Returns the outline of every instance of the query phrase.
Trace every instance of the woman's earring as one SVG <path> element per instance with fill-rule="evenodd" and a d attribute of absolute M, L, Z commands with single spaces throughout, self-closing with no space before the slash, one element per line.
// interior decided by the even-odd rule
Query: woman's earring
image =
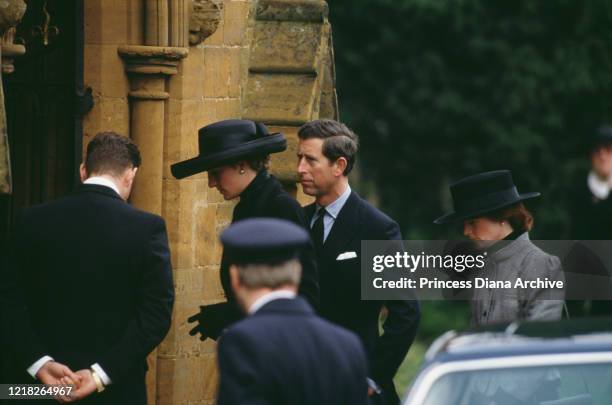
<path fill-rule="evenodd" d="M 241 175 L 245 173 L 245 171 L 242 167 L 239 171 L 239 175 L 240 173 Z"/>

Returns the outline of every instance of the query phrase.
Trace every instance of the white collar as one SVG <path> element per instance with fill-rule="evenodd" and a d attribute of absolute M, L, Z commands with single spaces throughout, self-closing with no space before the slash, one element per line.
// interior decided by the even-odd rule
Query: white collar
<path fill-rule="evenodd" d="M 594 171 L 590 170 L 587 180 L 588 186 L 592 194 L 596 197 L 601 200 L 607 199 L 610 192 L 611 186 L 609 181 L 601 180 Z"/>
<path fill-rule="evenodd" d="M 284 290 L 277 290 L 268 293 L 260 297 L 252 304 L 248 310 L 248 313 L 251 315 L 258 311 L 262 307 L 268 303 L 275 300 L 280 299 L 292 299 L 296 297 L 296 293 L 292 291 Z"/>
<path fill-rule="evenodd" d="M 120 195 L 119 191 L 117 187 L 114 182 L 106 178 L 99 176 L 93 176 L 88 178 L 82 183 L 86 184 L 90 184 L 103 186 L 108 187 L 115 191 L 118 195 Z"/>
<path fill-rule="evenodd" d="M 351 188 L 348 184 L 345 190 L 336 200 L 329 204 L 325 208 L 326 212 L 335 220 L 339 214 L 346 202 L 349 198 L 351 194 Z M 317 206 L 317 213 L 321 206 Z"/>

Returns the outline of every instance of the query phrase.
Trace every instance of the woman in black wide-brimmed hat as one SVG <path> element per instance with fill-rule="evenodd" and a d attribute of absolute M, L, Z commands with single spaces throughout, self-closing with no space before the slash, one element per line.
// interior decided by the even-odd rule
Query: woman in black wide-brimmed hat
<path fill-rule="evenodd" d="M 283 190 L 279 181 L 268 173 L 267 166 L 270 154 L 286 150 L 286 140 L 282 133 L 269 134 L 265 125 L 248 120 L 231 119 L 214 123 L 200 129 L 198 135 L 199 153 L 197 157 L 171 165 L 171 172 L 178 180 L 207 170 L 209 187 L 216 188 L 227 201 L 240 197 L 240 201 L 234 208 L 232 222 L 255 217 L 274 217 L 288 220 L 308 229 L 302 208 L 296 200 Z M 229 281 L 229 267 L 224 254 L 221 262 L 220 277 L 228 302 L 200 307 L 200 312 L 189 318 L 189 322 L 198 322 L 189 334 L 195 335 L 199 332 L 203 341 L 207 336 L 216 339 L 223 329 L 242 317 L 235 300 Z M 319 294 L 318 279 L 312 246 L 301 255 L 302 273 L 299 291 L 313 306 L 317 307 Z"/>
<path fill-rule="evenodd" d="M 530 241 L 529 234 L 534 222 L 532 214 L 526 208 L 522 201 L 540 196 L 537 192 L 520 194 L 514 184 L 510 170 L 499 170 L 477 174 L 460 180 L 450 185 L 455 210 L 435 220 L 436 224 L 463 222 L 463 234 L 473 241 L 477 248 L 487 252 L 485 271 L 478 276 L 498 281 L 510 281 L 513 288 L 505 289 L 474 288 L 471 302 L 472 324 L 477 325 L 510 322 L 518 320 L 560 320 L 563 306 L 563 291 L 543 288 L 514 288 L 516 279 L 529 281 L 538 279 L 562 280 L 563 276 L 559 259 L 544 252 Z"/>

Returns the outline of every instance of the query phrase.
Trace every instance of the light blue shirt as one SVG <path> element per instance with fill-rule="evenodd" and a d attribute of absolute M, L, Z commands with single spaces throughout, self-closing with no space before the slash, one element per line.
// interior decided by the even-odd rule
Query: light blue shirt
<path fill-rule="evenodd" d="M 332 228 L 335 221 L 341 210 L 350 196 L 351 192 L 351 188 L 348 184 L 346 189 L 336 200 L 329 204 L 325 207 L 326 211 L 326 215 L 323 219 L 324 229 L 324 234 L 323 241 L 325 242 Z M 318 218 L 321 206 L 317 205 L 316 211 L 312 218 L 310 224 L 311 229 Z"/>

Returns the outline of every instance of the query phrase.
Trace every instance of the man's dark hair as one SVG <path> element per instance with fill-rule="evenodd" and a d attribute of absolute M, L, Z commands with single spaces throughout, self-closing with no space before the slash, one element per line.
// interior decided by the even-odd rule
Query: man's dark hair
<path fill-rule="evenodd" d="M 127 169 L 141 166 L 141 157 L 137 146 L 128 138 L 113 132 L 100 132 L 88 143 L 85 165 L 88 175 L 95 174 L 109 174 L 115 176 L 119 176 Z"/>
<path fill-rule="evenodd" d="M 298 136 L 300 140 L 305 140 L 315 138 L 323 139 L 323 155 L 328 158 L 331 162 L 335 162 L 338 158 L 343 157 L 347 160 L 347 165 L 343 173 L 346 177 L 351 171 L 355 162 L 359 144 L 357 135 L 344 124 L 330 119 L 321 119 L 306 123 L 299 129 Z"/>

